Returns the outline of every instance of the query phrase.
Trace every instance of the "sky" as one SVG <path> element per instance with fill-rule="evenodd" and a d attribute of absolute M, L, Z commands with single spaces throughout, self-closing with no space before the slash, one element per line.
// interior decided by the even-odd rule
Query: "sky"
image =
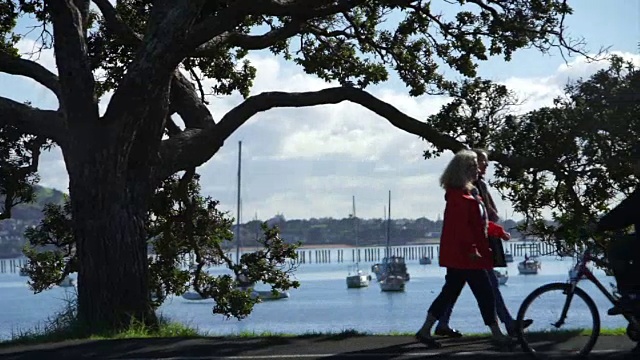
<path fill-rule="evenodd" d="M 216 155 L 199 169 L 203 194 L 220 200 L 220 207 L 236 217 L 238 141 L 242 141 L 241 222 L 247 222 L 255 217 L 264 220 L 281 213 L 287 220 L 328 217 L 339 218 L 347 217 L 352 211 L 352 195 L 356 200 L 356 215 L 362 218 L 383 218 L 389 190 L 391 193 L 391 217 L 412 219 L 423 217 L 436 220 L 444 210 L 443 190 L 438 186 L 438 178 L 452 155 L 448 152 L 436 159 L 423 160 L 422 154 L 427 144 L 415 136 L 393 127 L 384 119 L 355 104 L 343 103 L 296 109 L 279 109 L 257 114 L 230 137 Z M 523 112 L 552 104 L 553 98 L 561 94 L 567 81 L 585 77 L 606 66 L 605 62 L 588 63 L 583 57 L 570 57 L 566 63 L 557 50 L 546 56 L 533 48 L 516 52 L 510 63 L 494 57 L 480 64 L 478 75 L 503 84 L 527 101 L 517 110 Z M 638 43 L 640 36 L 640 0 L 574 0 L 569 2 L 575 12 L 567 20 L 568 30 L 572 36 L 585 38 L 588 49 L 595 51 L 604 47 L 639 64 Z M 306 74 L 298 67 L 266 52 L 255 52 L 249 56 L 258 73 L 251 95 L 266 91 L 312 91 L 335 85 Z M 403 83 L 394 74 L 389 82 L 368 89 L 373 94 L 417 119 L 423 119 L 437 112 L 448 99 L 436 96 L 411 97 Z M 18 101 L 31 101 L 34 106 L 47 109 L 57 109 L 57 101 L 49 91 L 33 81 L 22 77 L 0 74 L 0 95 Z M 39 170 L 42 185 L 68 192 L 68 175 L 60 152 L 57 148 L 42 155 Z M 211 98 L 209 107 L 215 119 L 219 119 L 228 111 L 243 101 L 239 94 L 228 97 Z M 500 214 L 508 218 L 519 219 L 521 215 L 513 212 L 509 203 L 503 200 L 497 191 L 491 190 Z M 36 61 L 56 72 L 52 51 L 44 51 Z M 33 48 L 33 40 L 26 39 L 18 45 L 25 58 Z M 100 101 L 103 110 L 109 99 L 108 94 Z M 19 27 L 25 29 L 30 22 L 23 19 Z M 487 178 L 491 181 L 493 169 L 490 165 Z M 433 5 L 443 6 L 444 0 L 436 0 Z M 457 8 L 446 8 L 445 14 Z"/>

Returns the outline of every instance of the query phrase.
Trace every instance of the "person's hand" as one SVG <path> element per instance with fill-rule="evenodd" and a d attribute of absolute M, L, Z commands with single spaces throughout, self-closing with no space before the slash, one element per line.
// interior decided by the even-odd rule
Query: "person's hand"
<path fill-rule="evenodd" d="M 503 240 L 510 240 L 511 238 L 511 237 L 510 233 L 506 232 L 505 232 L 502 237 Z"/>
<path fill-rule="evenodd" d="M 476 260 L 482 258 L 481 254 L 478 252 L 477 248 L 474 248 L 474 251 L 470 254 L 470 258 L 473 260 Z"/>

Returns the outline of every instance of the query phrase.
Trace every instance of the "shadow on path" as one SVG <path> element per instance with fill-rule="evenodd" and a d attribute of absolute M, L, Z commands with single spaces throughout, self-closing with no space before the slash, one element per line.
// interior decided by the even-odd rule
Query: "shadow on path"
<path fill-rule="evenodd" d="M 32 345 L 0 344 L 0 359 L 5 360 L 44 359 L 187 359 L 195 360 L 210 359 L 302 359 L 306 360 L 317 359 L 329 360 L 344 359 L 440 359 L 454 358 L 459 359 L 533 359 L 530 355 L 525 353 L 517 346 L 510 350 L 501 350 L 492 346 L 487 338 L 471 337 L 452 340 L 442 340 L 443 348 L 435 350 L 428 350 L 411 336 L 376 336 L 352 334 L 342 334 L 333 336 L 273 337 L 253 338 L 196 337 L 190 338 L 161 338 L 106 340 L 80 340 Z M 596 350 L 589 359 L 634 359 L 629 351 L 634 345 L 625 337 L 600 337 Z M 562 347 L 571 348 L 571 341 L 584 340 L 568 334 L 563 338 L 555 337 L 551 339 L 540 336 L 541 346 L 536 347 L 540 351 L 548 351 L 543 358 L 556 359 L 567 358 L 567 353 Z"/>

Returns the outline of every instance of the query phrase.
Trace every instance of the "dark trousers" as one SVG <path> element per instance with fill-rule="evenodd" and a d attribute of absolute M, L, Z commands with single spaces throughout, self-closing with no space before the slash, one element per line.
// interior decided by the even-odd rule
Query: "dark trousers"
<path fill-rule="evenodd" d="M 450 306 L 456 302 L 465 284 L 468 283 L 477 302 L 485 324 L 487 326 L 496 324 L 496 307 L 494 291 L 488 275 L 487 271 L 483 270 L 469 269 L 457 269 L 447 268 L 447 273 L 445 277 L 445 283 L 440 293 L 433 302 L 428 311 L 434 318 L 439 318 L 447 311 Z"/>
<path fill-rule="evenodd" d="M 608 258 L 617 283 L 618 290 L 622 295 L 626 295 L 630 293 L 640 294 L 640 278 L 638 274 L 640 271 L 640 242 L 635 234 L 621 236 L 613 239 L 609 245 L 608 252 Z"/>
<path fill-rule="evenodd" d="M 486 270 L 489 279 L 493 288 L 496 302 L 496 311 L 499 320 L 503 322 L 508 329 L 512 328 L 514 320 L 506 306 L 499 287 L 499 282 L 497 277 L 493 270 Z M 444 329 L 450 327 L 449 322 L 451 317 L 454 304 L 452 302 L 446 309 L 442 316 L 438 318 L 438 323 L 436 327 Z"/>

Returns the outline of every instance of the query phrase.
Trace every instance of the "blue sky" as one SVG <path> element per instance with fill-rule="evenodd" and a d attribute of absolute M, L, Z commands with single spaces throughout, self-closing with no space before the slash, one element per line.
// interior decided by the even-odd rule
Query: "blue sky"
<path fill-rule="evenodd" d="M 242 221 L 250 220 L 256 213 L 262 220 L 282 212 L 286 218 L 343 217 L 351 212 L 351 196 L 355 194 L 358 217 L 382 217 L 388 189 L 392 191 L 392 218 L 437 218 L 444 208 L 443 192 L 437 185 L 437 179 L 451 155 L 427 161 L 421 158 L 425 143 L 395 128 L 382 119 L 356 105 L 341 104 L 299 109 L 280 109 L 258 114 L 229 138 L 218 154 L 201 168 L 203 192 L 221 201 L 221 206 L 235 216 L 237 142 L 243 140 Z M 518 111 L 524 111 L 550 104 L 553 97 L 559 95 L 567 80 L 588 76 L 605 65 L 601 63 L 587 63 L 581 58 L 570 58 L 568 66 L 555 49 L 550 55 L 543 55 L 534 48 L 516 52 L 511 63 L 496 57 L 479 65 L 479 75 L 505 84 L 528 100 Z M 588 48 L 592 50 L 610 46 L 610 50 L 638 62 L 640 0 L 599 1 L 595 0 L 575 0 L 570 2 L 576 12 L 566 20 L 570 35 L 586 38 Z M 249 55 L 259 72 L 252 94 L 273 90 L 292 91 L 317 90 L 331 85 L 303 73 L 296 67 L 264 52 Z M 410 98 L 403 84 L 395 78 L 370 90 L 376 95 L 416 118 L 423 118 L 437 111 L 447 100 L 431 96 Z M 27 79 L 1 74 L 0 79 L 0 95 L 19 101 L 30 101 L 36 106 L 53 109 L 57 107 L 57 101 L 47 90 Z M 41 184 L 66 191 L 69 181 L 58 149 L 44 155 L 40 166 Z M 212 99 L 210 108 L 216 119 L 242 101 L 239 96 Z M 512 218 L 519 218 L 519 214 L 513 214 L 508 203 L 501 201 L 498 192 L 494 192 L 500 213 Z M 39 62 L 55 71 L 55 62 L 50 51 L 40 57 Z M 19 47 L 27 52 L 32 45 L 24 41 Z M 108 98 L 103 99 L 102 105 L 107 104 Z"/>

